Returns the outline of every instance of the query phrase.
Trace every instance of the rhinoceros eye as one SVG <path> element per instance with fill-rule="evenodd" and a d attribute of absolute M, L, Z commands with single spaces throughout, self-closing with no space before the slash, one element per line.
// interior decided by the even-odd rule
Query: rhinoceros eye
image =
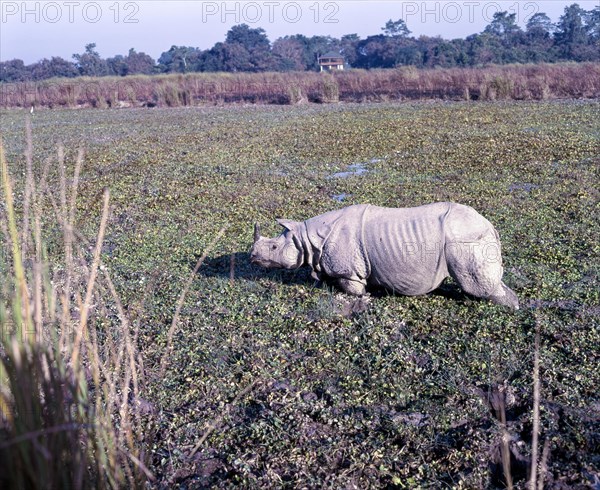
<path fill-rule="evenodd" d="M 273 245 L 272 248 L 272 250 L 275 250 L 277 247 L 277 245 Z"/>

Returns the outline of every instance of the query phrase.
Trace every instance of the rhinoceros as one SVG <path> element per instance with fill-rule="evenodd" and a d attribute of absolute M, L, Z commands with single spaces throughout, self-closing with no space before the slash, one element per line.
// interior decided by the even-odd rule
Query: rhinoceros
<path fill-rule="evenodd" d="M 255 224 L 254 241 L 250 255 L 251 262 L 267 268 L 297 269 L 305 265 L 310 266 L 314 280 L 332 282 L 348 294 L 360 296 L 366 294 L 366 286 L 380 288 L 407 296 L 423 295 L 437 289 L 446 277 L 451 276 L 466 293 L 518 310 L 519 304 L 516 294 L 502 282 L 503 270 L 499 235 L 491 223 L 471 207 L 452 202 L 439 202 L 411 208 L 387 208 L 366 204 L 354 205 L 325 213 L 302 222 L 283 219 L 276 220 L 285 229 L 281 235 L 272 239 L 260 236 L 260 227 Z"/>

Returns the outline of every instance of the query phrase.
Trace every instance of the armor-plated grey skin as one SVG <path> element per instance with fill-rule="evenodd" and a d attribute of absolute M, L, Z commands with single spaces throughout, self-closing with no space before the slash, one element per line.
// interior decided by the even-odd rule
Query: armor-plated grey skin
<path fill-rule="evenodd" d="M 469 206 L 454 203 L 440 202 L 413 208 L 387 208 L 370 205 L 356 205 L 329 212 L 302 222 L 286 220 L 277 220 L 285 229 L 279 237 L 271 239 L 260 236 L 259 228 L 255 227 L 254 243 L 251 252 L 251 261 L 264 267 L 294 269 L 307 265 L 312 268 L 312 276 L 318 280 L 331 279 L 347 294 L 365 295 L 367 286 L 382 287 L 393 292 L 409 296 L 426 294 L 439 287 L 446 277 L 452 276 L 466 293 L 516 309 L 520 306 L 516 294 L 502 282 L 503 271 L 499 236 L 491 223 Z"/>

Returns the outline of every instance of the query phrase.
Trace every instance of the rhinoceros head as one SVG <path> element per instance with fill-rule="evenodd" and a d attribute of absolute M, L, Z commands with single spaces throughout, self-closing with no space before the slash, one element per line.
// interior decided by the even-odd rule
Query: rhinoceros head
<path fill-rule="evenodd" d="M 295 269 L 300 267 L 303 263 L 303 247 L 295 231 L 301 223 L 288 220 L 278 219 L 277 222 L 284 227 L 284 232 L 276 238 L 261 237 L 258 224 L 255 225 L 254 234 L 254 243 L 250 252 L 250 258 L 251 262 L 266 268 L 276 268 Z"/>

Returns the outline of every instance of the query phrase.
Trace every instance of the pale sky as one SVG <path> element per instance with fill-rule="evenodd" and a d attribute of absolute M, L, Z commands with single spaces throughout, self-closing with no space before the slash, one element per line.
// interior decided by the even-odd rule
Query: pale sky
<path fill-rule="evenodd" d="M 466 0 L 449 1 L 353 0 L 320 1 L 312 0 L 205 1 L 193 0 L 162 1 L 146 0 L 70 0 L 42 1 L 0 0 L 0 61 L 20 58 L 27 64 L 57 55 L 71 61 L 73 53 L 82 53 L 86 44 L 94 41 L 100 54 L 104 58 L 127 53 L 132 47 L 156 59 L 173 45 L 183 45 L 206 49 L 225 39 L 226 32 L 234 25 L 244 23 L 254 28 L 261 27 L 265 30 L 271 42 L 282 36 L 295 34 L 340 36 L 355 33 L 362 38 L 381 33 L 381 29 L 388 20 L 404 19 L 413 35 L 441 36 L 448 39 L 466 36 L 483 30 L 498 10 L 517 14 L 517 21 L 522 27 L 533 14 L 544 11 L 555 23 L 566 6 L 576 3 L 588 11 L 599 5 L 600 0 L 567 1 L 555 0 L 527 1 L 500 1 Z"/>

